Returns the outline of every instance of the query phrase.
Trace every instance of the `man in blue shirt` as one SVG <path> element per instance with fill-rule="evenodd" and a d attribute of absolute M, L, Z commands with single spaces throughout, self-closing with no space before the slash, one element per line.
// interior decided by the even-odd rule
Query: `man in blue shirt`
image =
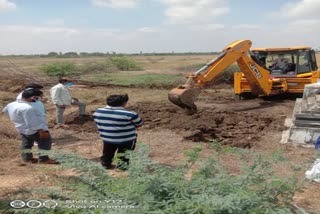
<path fill-rule="evenodd" d="M 52 142 L 50 135 L 47 130 L 42 129 L 44 126 L 42 117 L 38 111 L 32 107 L 31 103 L 37 100 L 41 93 L 39 90 L 29 89 L 23 92 L 20 100 L 15 101 L 8 104 L 2 111 L 9 115 L 10 119 L 14 124 L 17 130 L 21 134 L 22 141 L 20 149 L 23 150 L 31 150 L 33 146 L 35 141 L 38 142 L 38 148 L 42 150 L 50 150 Z M 37 161 L 33 156 L 32 152 L 23 152 L 21 155 L 23 161 L 35 163 Z M 39 163 L 56 164 L 56 161 L 49 159 L 48 155 L 39 155 Z"/>
<path fill-rule="evenodd" d="M 126 94 L 124 95 L 110 95 L 107 99 L 107 106 L 103 108 L 98 108 L 93 115 L 94 121 L 95 121 L 104 144 L 103 149 L 103 154 L 101 158 L 101 163 L 105 168 L 110 169 L 116 167 L 112 163 L 114 156 L 116 151 L 121 154 L 128 150 L 134 150 L 137 136 L 136 128 L 142 125 L 142 121 L 138 114 L 134 111 L 130 111 L 124 108 L 128 101 L 128 95 Z M 129 161 L 123 154 L 119 157 L 122 162 L 119 166 L 119 168 L 125 169 L 129 163 Z"/>

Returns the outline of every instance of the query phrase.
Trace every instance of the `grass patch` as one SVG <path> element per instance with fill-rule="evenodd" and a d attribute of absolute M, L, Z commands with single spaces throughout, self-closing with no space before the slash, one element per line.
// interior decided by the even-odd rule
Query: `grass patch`
<path fill-rule="evenodd" d="M 110 73 L 102 75 L 99 75 L 96 79 L 96 81 L 109 83 L 111 84 L 125 86 L 157 86 L 159 87 L 174 86 L 180 83 L 181 79 L 181 77 L 173 75 L 163 74 L 153 74 L 155 73 L 139 74 L 133 75 L 132 73 L 124 72 L 118 72 L 116 73 Z"/>
<path fill-rule="evenodd" d="M 198 64 L 187 65 L 177 68 L 177 70 L 184 72 L 195 72 L 207 64 L 203 63 L 196 63 Z"/>

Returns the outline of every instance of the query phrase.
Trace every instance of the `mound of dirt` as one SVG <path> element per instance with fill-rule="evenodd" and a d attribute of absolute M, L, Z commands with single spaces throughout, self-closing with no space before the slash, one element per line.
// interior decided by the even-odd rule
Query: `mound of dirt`
<path fill-rule="evenodd" d="M 275 116 L 273 117 L 268 114 L 253 112 L 237 112 L 212 108 L 206 108 L 193 115 L 187 114 L 176 107 L 171 105 L 151 103 L 144 103 L 131 106 L 128 108 L 139 113 L 144 122 L 143 129 L 168 129 L 173 130 L 188 140 L 196 142 L 207 142 L 214 139 L 225 145 L 244 148 L 250 148 L 254 142 L 264 135 L 276 130 L 277 131 L 281 131 L 283 119 Z M 65 116 L 66 123 L 70 128 L 76 132 L 98 132 L 92 117 L 79 117 L 74 113 Z"/>
<path fill-rule="evenodd" d="M 250 148 L 254 142 L 256 140 L 267 133 L 271 130 L 280 130 L 283 119 L 277 117 L 273 118 L 269 115 L 265 115 L 260 113 L 248 112 L 236 112 L 211 108 L 204 109 L 195 114 L 189 115 L 174 106 L 169 105 L 147 104 L 140 104 L 132 107 L 132 109 L 140 114 L 144 121 L 144 127 L 149 129 L 162 128 L 173 130 L 182 135 L 185 139 L 199 142 L 200 141 L 208 141 L 215 139 L 223 144 L 244 148 Z"/>

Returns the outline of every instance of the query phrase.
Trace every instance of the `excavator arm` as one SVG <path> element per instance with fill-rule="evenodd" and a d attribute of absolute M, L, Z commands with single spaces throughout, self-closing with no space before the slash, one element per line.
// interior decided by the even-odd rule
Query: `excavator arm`
<path fill-rule="evenodd" d="M 226 46 L 223 50 L 218 56 L 196 72 L 187 75 L 187 82 L 183 85 L 177 87 L 170 91 L 168 95 L 169 100 L 173 103 L 181 107 L 190 111 L 194 111 L 198 110 L 194 102 L 196 98 L 200 93 L 203 86 L 208 82 L 212 80 L 216 77 L 222 72 L 229 66 L 236 62 L 246 77 L 249 85 L 250 85 L 253 94 L 258 95 L 267 95 L 271 94 L 272 82 L 270 79 L 270 75 L 269 71 L 265 69 L 255 62 L 251 56 L 248 56 L 248 53 L 252 44 L 251 40 L 238 40 Z"/>

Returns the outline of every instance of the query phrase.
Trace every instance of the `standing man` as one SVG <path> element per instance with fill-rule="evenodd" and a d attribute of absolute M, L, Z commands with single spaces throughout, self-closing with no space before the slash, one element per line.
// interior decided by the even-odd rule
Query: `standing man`
<path fill-rule="evenodd" d="M 35 83 L 30 83 L 26 85 L 25 84 L 24 90 L 32 89 L 39 90 L 43 89 L 43 86 L 39 84 Z M 22 95 L 23 91 L 17 96 L 17 98 L 15 99 L 20 100 L 22 99 Z"/>
<path fill-rule="evenodd" d="M 49 132 L 48 127 L 46 116 L 46 111 L 43 102 L 47 100 L 43 98 L 43 92 L 39 90 L 41 90 L 43 87 L 43 86 L 36 83 L 29 83 L 31 84 L 27 84 L 24 88 L 24 90 L 33 90 L 38 91 L 40 92 L 36 92 L 39 93 L 38 99 L 33 102 L 31 102 L 31 106 L 38 111 L 39 114 L 40 112 L 40 115 L 43 121 L 42 125 L 42 129 L 48 132 L 48 137 L 51 141 L 51 136 Z M 22 99 L 22 93 L 25 91 L 23 91 L 17 96 L 16 100 L 19 101 L 23 100 Z M 37 142 L 33 144 L 38 146 Z"/>
<path fill-rule="evenodd" d="M 110 95 L 107 99 L 107 106 L 103 108 L 98 108 L 93 115 L 94 120 L 99 130 L 99 133 L 104 143 L 103 148 L 103 154 L 101 157 L 101 162 L 104 167 L 108 169 L 111 169 L 115 167 L 112 163 L 116 150 L 119 153 L 123 153 L 128 150 L 134 150 L 137 136 L 136 128 L 142 125 L 142 120 L 136 112 L 130 111 L 124 108 L 128 101 L 128 95 L 126 94 L 124 95 Z M 119 166 L 119 168 L 125 169 L 129 163 L 129 159 L 123 156 L 119 158 L 123 161 Z"/>
<path fill-rule="evenodd" d="M 79 115 L 82 116 L 86 116 L 85 112 L 86 104 L 81 102 L 77 99 L 76 98 L 72 98 L 70 93 L 68 87 L 70 87 L 74 84 L 70 81 L 66 79 L 59 79 L 59 83 L 50 89 L 50 93 L 52 100 L 56 107 L 56 124 L 59 125 L 64 125 L 64 119 L 63 115 L 65 110 L 67 106 L 73 105 L 77 105 L 79 108 Z"/>
<path fill-rule="evenodd" d="M 38 142 L 38 148 L 44 150 L 50 150 L 52 142 L 48 130 L 43 129 L 45 125 L 38 111 L 32 107 L 31 103 L 37 100 L 41 93 L 40 91 L 32 89 L 28 89 L 23 92 L 20 100 L 10 103 L 2 110 L 9 115 L 10 119 L 14 124 L 17 130 L 21 134 L 22 141 L 20 149 L 23 150 L 31 150 L 33 146 L 35 141 Z M 26 162 L 36 163 L 37 161 L 33 156 L 32 152 L 25 152 L 23 151 L 21 155 L 23 161 Z M 57 162 L 53 160 L 49 159 L 48 155 L 39 155 L 39 162 L 49 164 L 57 164 Z"/>

